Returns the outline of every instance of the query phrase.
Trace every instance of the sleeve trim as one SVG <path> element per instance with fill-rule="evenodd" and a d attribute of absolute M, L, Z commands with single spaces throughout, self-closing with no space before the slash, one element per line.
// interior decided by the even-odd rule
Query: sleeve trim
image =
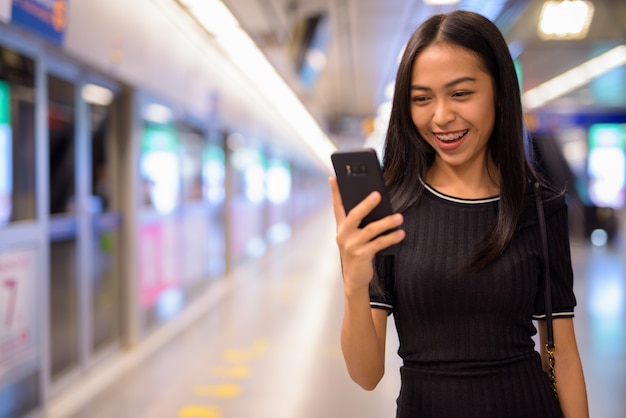
<path fill-rule="evenodd" d="M 554 318 L 573 318 L 574 316 L 574 312 L 572 311 L 568 311 L 570 312 L 556 312 L 552 314 L 553 319 Z M 535 320 L 545 320 L 547 315 L 543 314 L 537 314 L 539 315 L 534 315 L 531 317 Z"/>
<path fill-rule="evenodd" d="M 370 307 L 373 308 L 389 310 L 393 310 L 393 306 L 389 304 L 379 302 L 375 302 L 371 301 L 370 303 Z"/>

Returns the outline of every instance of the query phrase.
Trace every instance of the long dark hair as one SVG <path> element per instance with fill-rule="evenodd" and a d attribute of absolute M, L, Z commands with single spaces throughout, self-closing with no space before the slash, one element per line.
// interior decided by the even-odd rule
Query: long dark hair
<path fill-rule="evenodd" d="M 499 171 L 500 198 L 497 220 L 469 264 L 470 269 L 479 270 L 488 265 L 502 254 L 513 235 L 524 204 L 524 196 L 528 182 L 537 180 L 537 176 L 529 162 L 526 152 L 526 141 L 519 85 L 513 61 L 502 33 L 492 21 L 474 12 L 458 10 L 447 14 L 434 15 L 417 28 L 408 41 L 397 72 L 391 115 L 385 142 L 383 156 L 384 176 L 395 211 L 403 211 L 413 203 L 424 189 L 420 179 L 425 179 L 427 170 L 434 161 L 435 151 L 419 134 L 412 121 L 410 109 L 410 90 L 413 64 L 420 53 L 431 44 L 441 42 L 461 47 L 476 54 L 494 81 L 496 114 L 493 131 L 488 143 L 488 149 Z"/>

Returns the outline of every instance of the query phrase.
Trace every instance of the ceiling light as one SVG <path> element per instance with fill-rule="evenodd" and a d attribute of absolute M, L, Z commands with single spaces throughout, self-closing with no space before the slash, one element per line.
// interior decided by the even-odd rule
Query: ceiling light
<path fill-rule="evenodd" d="M 593 79 L 598 77 L 616 68 L 626 64 L 626 45 L 620 45 L 578 66 L 571 69 L 536 87 L 524 93 L 522 98 L 526 109 L 532 109 L 543 105 L 550 101 L 562 96 L 588 83 Z"/>
<path fill-rule="evenodd" d="M 274 106 L 275 110 L 294 130 L 328 170 L 332 172 L 329 155 L 337 148 L 295 93 L 283 79 L 250 37 L 240 26 L 238 22 L 221 0 L 179 0 L 180 4 L 201 24 L 206 31 L 214 35 L 217 42 L 230 60 L 245 76 L 250 77 L 250 81 L 269 102 Z M 315 57 L 317 64 L 322 65 L 320 57 Z"/>
<path fill-rule="evenodd" d="M 104 106 L 108 106 L 112 102 L 114 97 L 114 93 L 110 90 L 101 86 L 93 84 L 87 84 L 81 89 L 81 94 L 84 100 L 89 103 L 92 104 Z"/>
<path fill-rule="evenodd" d="M 581 39 L 586 36 L 591 22 L 594 11 L 594 7 L 592 3 L 588 1 L 574 0 L 566 0 L 562 1 L 547 1 L 543 4 L 538 31 L 540 38 L 548 40 L 556 39 L 557 40 Z"/>
<path fill-rule="evenodd" d="M 180 0 L 181 4 L 195 17 L 204 28 L 215 36 L 219 36 L 239 26 L 237 19 L 232 14 L 228 8 L 220 0 Z"/>
<path fill-rule="evenodd" d="M 165 124 L 169 123 L 173 121 L 174 117 L 173 113 L 171 109 L 165 106 L 158 104 L 154 103 L 150 103 L 145 106 L 142 111 L 142 116 L 145 121 L 147 121 L 159 124 Z"/>

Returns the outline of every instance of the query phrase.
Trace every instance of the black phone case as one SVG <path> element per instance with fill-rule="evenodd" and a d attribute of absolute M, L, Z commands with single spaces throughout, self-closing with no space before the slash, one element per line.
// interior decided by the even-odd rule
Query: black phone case
<path fill-rule="evenodd" d="M 362 221 L 358 227 L 362 228 L 371 222 L 392 214 L 392 210 L 389 197 L 384 182 L 380 163 L 374 149 L 366 148 L 358 150 L 337 151 L 330 155 L 335 172 L 342 201 L 346 215 L 351 210 L 373 191 L 381 192 L 382 200 Z M 388 255 L 396 253 L 399 243 L 382 250 L 378 253 Z"/>
<path fill-rule="evenodd" d="M 364 218 L 360 225 L 361 228 L 371 222 L 382 218 L 392 213 L 390 202 L 382 175 L 381 166 L 374 149 L 366 148 L 366 149 L 343 151 L 338 151 L 332 154 L 331 158 L 337 179 L 339 189 L 346 214 L 372 192 L 377 191 L 381 193 L 382 200 L 378 206 Z"/>

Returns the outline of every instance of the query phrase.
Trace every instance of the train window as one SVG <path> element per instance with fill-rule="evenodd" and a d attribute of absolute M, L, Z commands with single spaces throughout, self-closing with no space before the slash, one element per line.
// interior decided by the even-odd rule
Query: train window
<path fill-rule="evenodd" d="M 73 212 L 75 193 L 75 176 L 74 115 L 74 92 L 75 88 L 73 84 L 57 77 L 48 75 L 48 94 L 49 98 L 48 109 L 49 139 L 49 168 L 50 172 L 49 181 L 50 191 L 49 195 L 50 201 L 49 211 L 51 215 Z"/>
<path fill-rule="evenodd" d="M 36 218 L 35 128 L 34 115 L 34 61 L 16 52 L 0 46 L 0 227 L 11 222 L 27 220 L 32 220 Z"/>
<path fill-rule="evenodd" d="M 95 212 L 105 212 L 111 209 L 113 188 L 114 186 L 112 177 L 110 149 L 109 132 L 112 106 L 94 105 L 90 105 L 91 129 L 91 140 L 92 182 L 91 186 L 92 194 L 92 207 Z"/>
<path fill-rule="evenodd" d="M 225 199 L 225 157 L 222 145 L 210 144 L 205 150 L 203 157 L 203 178 L 204 190 L 203 194 L 205 199 L 212 205 L 221 205 Z"/>
<path fill-rule="evenodd" d="M 203 197 L 203 178 L 202 174 L 203 168 L 203 156 L 206 146 L 206 142 L 201 132 L 190 127 L 184 126 L 179 129 L 179 135 L 181 139 L 181 173 L 183 200 L 186 202 L 194 202 L 201 201 Z"/>

